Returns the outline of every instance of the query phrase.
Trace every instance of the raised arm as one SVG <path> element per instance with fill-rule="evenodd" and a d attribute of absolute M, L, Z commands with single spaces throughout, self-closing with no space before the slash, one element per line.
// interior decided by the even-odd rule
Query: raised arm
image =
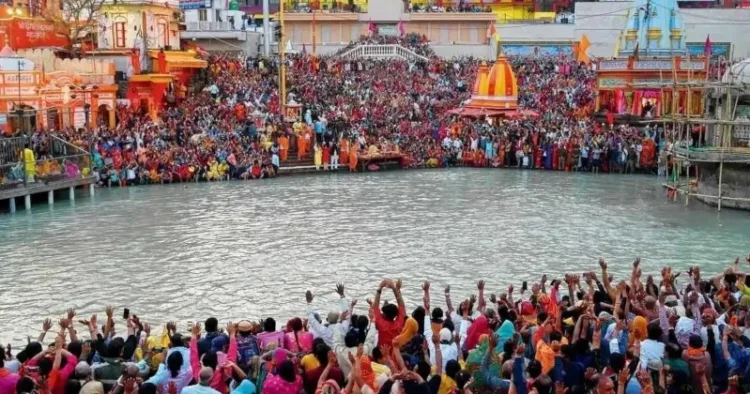
<path fill-rule="evenodd" d="M 233 363 L 237 362 L 238 351 L 237 347 L 236 334 L 236 327 L 234 323 L 230 322 L 227 325 L 227 332 L 229 336 L 229 345 L 227 357 L 227 360 Z"/>
<path fill-rule="evenodd" d="M 426 313 L 426 315 L 429 315 L 431 310 L 430 305 L 430 294 L 429 296 L 430 283 L 429 281 L 425 281 L 422 286 L 423 292 L 423 305 L 425 309 Z"/>
<path fill-rule="evenodd" d="M 198 351 L 198 341 L 200 337 L 201 327 L 199 323 L 195 323 L 192 328 L 192 337 L 190 343 L 190 363 L 194 379 L 199 380 L 199 377 L 201 368 Z"/>
<path fill-rule="evenodd" d="M 37 342 L 42 343 L 44 342 L 45 337 L 47 333 L 52 327 L 52 320 L 50 319 L 45 319 L 43 323 L 43 327 L 37 339 Z"/>
<path fill-rule="evenodd" d="M 485 283 L 482 279 L 477 283 L 478 293 L 479 291 L 478 307 L 478 311 L 484 314 L 486 307 L 486 300 L 484 295 Z"/>
<path fill-rule="evenodd" d="M 614 289 L 611 284 L 608 273 L 608 266 L 604 259 L 600 257 L 599 264 L 601 269 L 602 279 L 602 283 L 606 291 L 610 298 L 614 299 L 615 293 Z"/>
<path fill-rule="evenodd" d="M 445 299 L 447 308 L 447 315 L 451 315 L 454 311 L 453 306 L 451 301 L 450 290 L 450 285 L 449 285 L 447 286 L 446 286 L 444 291 L 445 295 Z"/>

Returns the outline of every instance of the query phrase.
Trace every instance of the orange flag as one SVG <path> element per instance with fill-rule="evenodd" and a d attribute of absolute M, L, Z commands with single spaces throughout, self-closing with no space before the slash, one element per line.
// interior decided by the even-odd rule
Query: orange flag
<path fill-rule="evenodd" d="M 491 21 L 489 25 L 487 31 L 487 38 L 488 40 L 495 36 L 497 33 L 496 29 L 496 25 L 495 21 Z"/>
<path fill-rule="evenodd" d="M 590 42 L 585 34 L 583 34 L 578 45 L 577 50 L 577 62 L 583 62 L 588 65 L 590 62 L 587 52 L 591 45 Z"/>

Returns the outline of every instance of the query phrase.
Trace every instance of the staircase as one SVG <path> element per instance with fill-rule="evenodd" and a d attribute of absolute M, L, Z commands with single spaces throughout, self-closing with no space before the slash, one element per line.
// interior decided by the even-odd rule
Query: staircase
<path fill-rule="evenodd" d="M 391 59 L 396 58 L 412 62 L 417 61 L 422 61 L 427 62 L 429 59 L 416 53 L 416 52 L 397 44 L 385 44 L 381 45 L 360 45 L 342 54 L 341 57 L 345 59 L 358 59 L 362 58 L 379 59 Z"/>

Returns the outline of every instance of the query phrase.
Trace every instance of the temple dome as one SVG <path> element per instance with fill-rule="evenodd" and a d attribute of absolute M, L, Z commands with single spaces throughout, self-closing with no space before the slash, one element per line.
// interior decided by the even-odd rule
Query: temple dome
<path fill-rule="evenodd" d="M 473 107 L 491 109 L 516 109 L 518 98 L 518 85 L 516 77 L 506 57 L 502 53 L 490 70 L 486 63 L 482 63 L 472 90 L 472 96 L 469 106 Z"/>

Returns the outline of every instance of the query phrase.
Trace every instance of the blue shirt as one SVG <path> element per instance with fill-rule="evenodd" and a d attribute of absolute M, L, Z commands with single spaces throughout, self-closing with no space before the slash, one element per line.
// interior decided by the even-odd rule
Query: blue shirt
<path fill-rule="evenodd" d="M 316 120 L 314 127 L 316 135 L 317 134 L 322 134 L 323 132 L 323 127 L 322 122 L 318 120 L 317 122 Z"/>
<path fill-rule="evenodd" d="M 209 386 L 204 386 L 197 384 L 199 385 L 194 385 L 186 387 L 182 390 L 181 394 L 221 394 L 220 392 L 214 389 Z"/>

